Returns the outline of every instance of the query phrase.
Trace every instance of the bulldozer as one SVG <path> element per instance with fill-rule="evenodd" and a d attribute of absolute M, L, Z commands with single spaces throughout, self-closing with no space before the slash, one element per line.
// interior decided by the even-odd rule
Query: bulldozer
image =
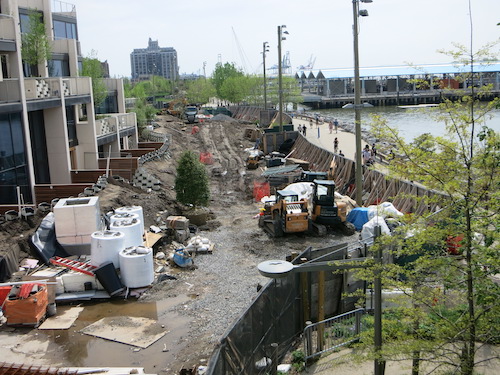
<path fill-rule="evenodd" d="M 344 235 L 353 235 L 355 232 L 355 226 L 347 221 L 347 204 L 344 202 L 339 202 L 335 200 L 335 182 L 332 180 L 321 180 L 315 179 L 313 182 L 312 207 L 312 212 L 311 217 L 313 228 L 319 235 L 326 235 L 327 227 L 339 228 Z"/>
<path fill-rule="evenodd" d="M 308 231 L 310 223 L 307 202 L 306 200 L 299 200 L 296 192 L 284 190 L 278 190 L 276 193 L 276 202 L 266 204 L 259 218 L 259 226 L 274 237 L 280 237 L 287 233 L 299 233 Z"/>

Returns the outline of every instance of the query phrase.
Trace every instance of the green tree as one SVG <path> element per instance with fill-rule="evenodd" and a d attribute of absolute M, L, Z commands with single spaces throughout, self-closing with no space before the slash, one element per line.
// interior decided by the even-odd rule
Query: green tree
<path fill-rule="evenodd" d="M 220 63 L 217 64 L 213 73 L 212 78 L 213 83 L 218 97 L 223 100 L 230 100 L 225 98 L 222 89 L 225 81 L 230 78 L 235 77 L 240 77 L 244 75 L 242 71 L 236 68 L 234 64 L 226 62 L 224 65 Z"/>
<path fill-rule="evenodd" d="M 381 119 L 377 119 L 375 128 L 379 130 L 378 135 L 396 147 L 402 157 L 393 160 L 389 166 L 391 176 L 421 183 L 428 188 L 441 193 L 432 197 L 412 197 L 419 203 L 418 207 L 443 207 L 439 212 L 428 216 L 417 213 L 405 215 L 404 224 L 392 237 L 381 237 L 377 246 L 381 246 L 396 258 L 396 263 L 383 266 L 383 287 L 395 287 L 409 292 L 412 302 L 411 306 L 399 309 L 400 319 L 409 322 L 399 328 L 394 323 L 384 324 L 384 358 L 414 358 L 414 374 L 418 373 L 418 363 L 423 362 L 436 368 L 452 369 L 464 375 L 472 375 L 476 364 L 476 352 L 481 344 L 498 344 L 500 335 L 500 308 L 497 301 L 500 297 L 500 287 L 491 278 L 500 272 L 499 247 L 500 178 L 498 172 L 500 164 L 500 135 L 480 123 L 498 104 L 498 98 L 486 103 L 479 101 L 488 93 L 490 86 L 478 87 L 477 76 L 474 70 L 479 61 L 485 61 L 489 47 L 474 53 L 459 45 L 457 50 L 449 53 L 456 61 L 460 61 L 464 70 L 462 81 L 467 83 L 467 89 L 453 92 L 461 98 L 455 101 L 447 100 L 440 104 L 435 115 L 446 127 L 446 136 L 436 137 L 426 134 L 409 143 Z M 360 272 L 358 276 L 371 280 L 377 267 Z"/>
<path fill-rule="evenodd" d="M 230 102 L 231 103 L 240 103 L 246 99 L 249 95 L 249 84 L 250 82 L 248 76 L 233 76 L 235 77 L 230 77 L 225 80 L 220 90 L 221 98 Z"/>
<path fill-rule="evenodd" d="M 199 160 L 196 153 L 190 151 L 184 151 L 180 158 L 177 169 L 177 175 L 175 181 L 175 187 L 176 197 L 179 202 L 184 204 L 196 206 L 205 206 L 208 204 L 210 195 L 208 181 L 208 176 L 204 165 Z"/>
<path fill-rule="evenodd" d="M 83 58 L 81 75 L 92 78 L 92 89 L 94 105 L 95 108 L 99 107 L 104 101 L 108 95 L 108 91 L 103 78 L 103 71 L 101 62 L 98 60 L 96 52 L 92 50 L 88 57 Z"/>
<path fill-rule="evenodd" d="M 215 96 L 216 94 L 215 88 L 211 80 L 208 80 L 204 78 L 201 78 L 194 81 L 187 82 L 187 89 L 186 93 L 187 99 L 190 103 L 204 104 L 209 102 L 211 98 Z"/>
<path fill-rule="evenodd" d="M 22 33 L 22 45 L 21 50 L 22 58 L 30 67 L 30 69 L 38 75 L 38 65 L 42 64 L 51 59 L 51 45 L 46 33 L 45 26 L 42 19 L 42 13 L 35 10 L 30 10 L 29 15 L 28 30 Z"/>
<path fill-rule="evenodd" d="M 283 98 L 283 102 L 285 106 L 290 103 L 294 104 L 301 103 L 303 100 L 302 95 L 301 97 L 300 87 L 296 79 L 285 75 L 282 79 Z M 275 79 L 269 82 L 268 95 L 268 102 L 277 107 L 279 98 L 278 91 L 278 81 L 279 80 Z"/>

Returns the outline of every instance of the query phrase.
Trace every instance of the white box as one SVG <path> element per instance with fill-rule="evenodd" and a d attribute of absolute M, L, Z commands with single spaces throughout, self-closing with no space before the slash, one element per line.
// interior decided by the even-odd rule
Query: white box
<path fill-rule="evenodd" d="M 70 198 L 60 199 L 54 207 L 55 229 L 57 239 L 62 245 L 67 244 L 90 244 L 91 234 L 94 232 L 102 229 L 100 207 L 98 197 L 84 197 L 80 198 Z"/>

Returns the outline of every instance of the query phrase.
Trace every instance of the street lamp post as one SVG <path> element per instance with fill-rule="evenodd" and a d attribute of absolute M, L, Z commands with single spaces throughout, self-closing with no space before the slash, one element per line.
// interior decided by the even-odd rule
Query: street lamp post
<path fill-rule="evenodd" d="M 358 16 L 368 16 L 368 12 L 365 10 L 359 10 L 359 2 L 367 3 L 371 3 L 373 0 L 352 0 L 353 8 L 353 23 L 354 51 L 354 67 L 355 99 L 354 103 L 355 117 L 355 137 L 356 159 L 355 182 L 356 192 L 355 197 L 356 203 L 360 206 L 362 206 L 362 196 L 363 182 L 362 161 L 361 130 L 361 106 L 360 89 L 359 66 L 358 39 Z"/>
<path fill-rule="evenodd" d="M 263 53 L 262 51 L 263 57 L 263 74 L 264 94 L 264 110 L 267 110 L 267 91 L 266 72 L 266 66 L 265 62 L 266 56 L 266 52 L 269 52 L 269 48 L 268 50 L 269 45 L 268 42 L 263 42 Z"/>
<path fill-rule="evenodd" d="M 288 31 L 283 31 L 283 28 L 286 28 L 286 25 L 279 25 L 278 28 L 278 85 L 279 107 L 279 131 L 282 132 L 283 130 L 283 125 L 282 121 L 283 109 L 282 74 L 282 61 L 281 44 L 282 40 L 287 40 L 282 34 L 288 34 Z"/>

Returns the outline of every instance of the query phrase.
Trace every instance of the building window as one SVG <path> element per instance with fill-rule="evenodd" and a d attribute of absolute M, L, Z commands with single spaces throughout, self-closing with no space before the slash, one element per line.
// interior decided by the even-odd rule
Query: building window
<path fill-rule="evenodd" d="M 66 77 L 70 76 L 69 69 L 69 61 L 67 60 L 54 60 L 56 59 L 48 61 L 49 75 L 51 77 Z"/>
<path fill-rule="evenodd" d="M 56 39 L 77 39 L 76 24 L 74 23 L 67 22 L 56 20 L 53 21 L 54 37 Z"/>
<path fill-rule="evenodd" d="M 19 187 L 25 203 L 31 203 L 32 201 L 28 169 L 25 152 L 24 136 L 22 128 L 21 114 L 5 114 L 0 116 L 0 134 L 3 134 L 0 138 L 0 204 L 16 204 L 18 199 L 17 194 L 17 187 Z"/>
<path fill-rule="evenodd" d="M 68 133 L 69 147 L 74 147 L 78 145 L 77 131 L 76 126 L 75 115 L 74 108 L 71 106 L 67 106 L 66 109 L 67 129 Z"/>

